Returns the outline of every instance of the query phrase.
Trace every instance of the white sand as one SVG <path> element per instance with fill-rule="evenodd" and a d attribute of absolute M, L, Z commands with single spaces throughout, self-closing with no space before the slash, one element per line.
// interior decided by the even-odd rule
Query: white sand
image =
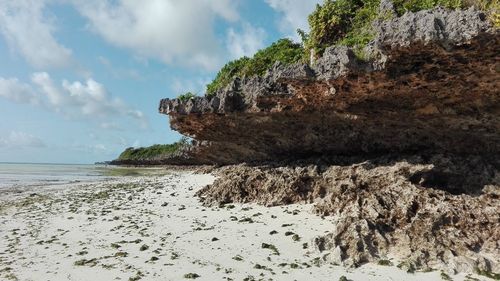
<path fill-rule="evenodd" d="M 234 208 L 204 208 L 194 195 L 195 191 L 214 181 L 212 175 L 200 175 L 187 172 L 175 172 L 161 177 L 136 177 L 95 184 L 75 184 L 49 189 L 31 196 L 29 192 L 18 194 L 2 194 L 0 200 L 0 280 L 184 280 L 184 274 L 195 273 L 200 276 L 197 280 L 245 280 L 337 280 L 344 275 L 350 280 L 443 280 L 439 271 L 409 274 L 393 266 L 366 265 L 356 269 L 348 269 L 323 262 L 317 263 L 323 254 L 315 251 L 310 242 L 316 237 L 334 229 L 333 219 L 323 219 L 310 213 L 311 205 L 293 205 L 269 208 L 247 204 L 234 204 Z M 274 245 L 280 254 L 274 254 L 272 249 L 262 249 L 262 243 Z M 300 241 L 294 241 L 291 235 L 284 235 L 288 230 L 300 236 Z M 465 274 L 451 276 L 454 280 L 469 280 Z M 484 277 L 470 275 L 479 280 L 489 280 Z M 308 243 L 308 248 L 303 249 L 303 243 Z M 278 231 L 271 236 L 270 231 Z"/>

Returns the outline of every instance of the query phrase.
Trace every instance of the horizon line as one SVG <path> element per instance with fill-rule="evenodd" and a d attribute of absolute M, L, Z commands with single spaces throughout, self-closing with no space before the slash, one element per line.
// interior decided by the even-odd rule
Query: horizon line
<path fill-rule="evenodd" d="M 27 164 L 46 165 L 95 165 L 95 163 L 99 162 L 103 162 L 101 161 L 97 161 L 93 163 L 68 163 L 58 162 L 60 163 L 54 162 L 22 162 L 4 161 L 0 161 L 0 164 Z"/>

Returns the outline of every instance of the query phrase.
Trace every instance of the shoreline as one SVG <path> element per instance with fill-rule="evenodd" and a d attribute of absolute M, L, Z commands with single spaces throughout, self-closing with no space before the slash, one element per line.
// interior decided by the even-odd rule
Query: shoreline
<path fill-rule="evenodd" d="M 0 280 L 181 280 L 198 276 L 197 280 L 289 280 L 338 280 L 342 275 L 352 280 L 444 280 L 441 271 L 409 273 L 397 268 L 397 260 L 388 258 L 392 266 L 369 264 L 356 268 L 347 268 L 331 264 L 324 260 L 323 254 L 314 248 L 314 239 L 332 230 L 335 226 L 335 217 L 320 217 L 311 212 L 312 204 L 296 204 L 273 207 L 266 207 L 254 204 L 232 204 L 221 207 L 204 207 L 195 193 L 215 179 L 212 175 L 196 173 L 192 171 L 169 171 L 166 175 L 127 177 L 93 183 L 81 183 L 53 186 L 38 192 L 29 191 L 16 194 L 5 195 L 0 198 L 0 262 Z M 449 276 L 454 280 L 471 280 L 467 276 L 483 280 L 492 280 L 478 275 L 461 273 Z"/>

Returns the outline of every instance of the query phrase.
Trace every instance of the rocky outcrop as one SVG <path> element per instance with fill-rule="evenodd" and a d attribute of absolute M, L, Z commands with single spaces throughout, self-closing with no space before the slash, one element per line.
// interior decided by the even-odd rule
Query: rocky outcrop
<path fill-rule="evenodd" d="M 160 104 L 160 112 L 169 115 L 172 128 L 199 141 L 189 155 L 204 163 L 240 165 L 221 168 L 217 182 L 197 193 L 206 205 L 234 202 L 257 202 L 268 206 L 303 202 L 314 203 L 314 211 L 337 221 L 337 229 L 316 239 L 317 250 L 324 253 L 327 261 L 354 265 L 394 255 L 403 259 L 409 268 L 444 268 L 456 271 L 500 271 L 500 99 L 500 32 L 489 24 L 484 13 L 476 10 L 451 11 L 439 9 L 406 14 L 401 17 L 373 23 L 378 36 L 362 51 L 340 46 L 329 47 L 322 56 L 311 64 L 275 65 L 262 77 L 245 77 L 234 81 L 211 97 L 200 97 L 186 101 L 163 99 Z M 389 15 L 395 15 L 389 2 L 383 1 L 382 9 Z"/>
<path fill-rule="evenodd" d="M 405 262 L 401 264 L 408 269 L 441 269 L 453 272 L 470 272 L 477 270 L 500 272 L 500 181 L 500 160 L 475 156 L 462 157 L 442 155 L 433 155 L 428 158 L 412 155 L 387 155 L 376 159 L 365 160 L 355 157 L 336 158 L 338 164 L 310 163 L 298 163 L 284 167 L 269 165 L 256 167 L 241 165 L 222 168 L 218 178 L 213 185 L 200 190 L 198 194 L 206 205 L 236 202 L 255 202 L 269 206 L 296 203 L 314 203 L 313 211 L 320 215 L 329 216 L 337 222 L 337 227 L 329 234 L 316 238 L 315 243 L 318 251 L 323 252 L 325 261 L 353 266 L 394 255 Z"/>
<path fill-rule="evenodd" d="M 170 115 L 171 128 L 200 141 L 195 153 L 197 158 L 209 163 L 226 164 L 272 160 L 295 159 L 313 155 L 350 155 L 429 150 L 454 153 L 495 154 L 500 153 L 500 106 L 498 90 L 500 83 L 500 33 L 490 27 L 484 13 L 471 9 L 464 11 L 435 10 L 411 13 L 386 22 L 374 23 L 380 35 L 364 50 L 363 59 L 348 47 L 331 47 L 312 65 L 299 64 L 291 65 L 277 64 L 262 77 L 249 77 L 235 80 L 212 97 L 200 97 L 186 101 L 164 99 L 160 103 L 160 112 Z"/>

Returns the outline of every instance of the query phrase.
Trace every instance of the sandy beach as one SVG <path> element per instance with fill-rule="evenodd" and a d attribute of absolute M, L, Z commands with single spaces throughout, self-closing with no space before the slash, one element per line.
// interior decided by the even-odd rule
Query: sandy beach
<path fill-rule="evenodd" d="M 388 258 L 387 265 L 368 264 L 354 269 L 328 263 L 323 256 L 313 245 L 314 238 L 335 228 L 335 220 L 331 217 L 322 218 L 311 213 L 311 205 L 289 205 L 270 208 L 253 204 L 232 204 L 213 208 L 204 207 L 194 193 L 213 181 L 213 175 L 182 171 L 173 171 L 165 175 L 153 176 L 125 177 L 93 183 L 77 183 L 47 187 L 40 191 L 29 189 L 19 192 L 4 191 L 0 198 L 0 280 L 183 280 L 187 279 L 208 280 L 339 280 L 343 276 L 350 280 L 491 280 L 474 274 L 449 275 L 440 271 L 408 273 L 397 267 L 398 260 Z"/>

